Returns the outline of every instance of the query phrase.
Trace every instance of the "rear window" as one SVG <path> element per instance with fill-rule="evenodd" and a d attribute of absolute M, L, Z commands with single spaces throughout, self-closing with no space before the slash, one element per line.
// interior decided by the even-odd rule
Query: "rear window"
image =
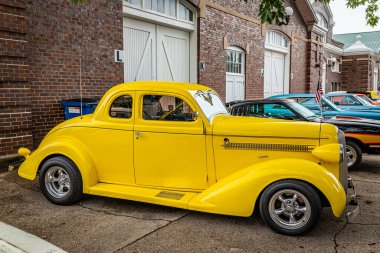
<path fill-rule="evenodd" d="M 110 108 L 110 109 L 109 113 L 110 117 L 117 118 L 128 119 L 132 117 L 132 97 L 129 95 L 122 95 L 114 100 Z"/>

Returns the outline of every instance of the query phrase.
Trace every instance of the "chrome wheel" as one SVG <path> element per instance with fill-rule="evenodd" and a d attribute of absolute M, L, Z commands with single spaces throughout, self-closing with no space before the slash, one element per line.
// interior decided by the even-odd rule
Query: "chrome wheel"
<path fill-rule="evenodd" d="M 53 166 L 48 169 L 45 175 L 45 176 L 44 180 L 46 189 L 50 195 L 54 196 L 53 197 L 61 199 L 68 195 L 70 191 L 71 185 L 71 181 L 69 176 L 65 169 L 61 167 L 57 166 Z"/>
<path fill-rule="evenodd" d="M 284 189 L 274 194 L 270 199 L 268 209 L 269 209 L 269 213 L 273 221 L 279 226 L 285 229 L 292 230 L 298 229 L 302 227 L 307 224 L 311 216 L 311 207 L 309 202 L 307 198 L 301 193 L 295 190 L 291 189 Z"/>
<path fill-rule="evenodd" d="M 356 161 L 358 156 L 356 150 L 352 147 L 350 145 L 346 145 L 347 164 L 348 167 L 352 166 Z"/>

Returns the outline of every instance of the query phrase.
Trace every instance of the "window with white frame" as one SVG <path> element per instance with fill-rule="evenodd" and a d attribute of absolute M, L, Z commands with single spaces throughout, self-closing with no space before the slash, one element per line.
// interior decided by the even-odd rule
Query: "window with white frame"
<path fill-rule="evenodd" d="M 265 44 L 268 45 L 284 48 L 288 48 L 289 46 L 289 44 L 287 38 L 282 34 L 278 32 L 274 31 L 268 31 L 266 36 L 265 39 Z"/>
<path fill-rule="evenodd" d="M 327 21 L 320 13 L 316 13 L 317 19 L 318 19 L 318 23 L 317 24 L 321 27 L 328 29 L 328 25 Z"/>
<path fill-rule="evenodd" d="M 137 7 L 146 11 L 150 11 L 159 13 L 178 19 L 190 22 L 193 22 L 194 16 L 193 12 L 184 4 L 179 0 L 123 0 L 127 3 L 132 6 Z"/>
<path fill-rule="evenodd" d="M 243 75 L 245 70 L 244 67 L 245 60 L 245 56 L 244 52 L 240 48 L 234 47 L 229 47 L 229 48 L 227 51 L 227 73 L 240 74 L 242 74 Z"/>

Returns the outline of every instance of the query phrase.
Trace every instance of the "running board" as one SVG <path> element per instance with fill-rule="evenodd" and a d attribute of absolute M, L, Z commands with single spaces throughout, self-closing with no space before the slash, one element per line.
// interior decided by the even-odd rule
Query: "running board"
<path fill-rule="evenodd" d="M 168 206 L 180 208 L 184 209 L 188 209 L 188 202 L 198 193 L 190 192 L 184 192 L 165 190 L 156 189 L 133 186 L 119 185 L 103 183 L 99 183 L 91 187 L 90 186 L 89 194 L 114 198 L 137 201 Z"/>

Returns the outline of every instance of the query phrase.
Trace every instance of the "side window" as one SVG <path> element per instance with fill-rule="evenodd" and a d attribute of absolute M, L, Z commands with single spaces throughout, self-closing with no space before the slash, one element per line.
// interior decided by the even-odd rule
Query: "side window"
<path fill-rule="evenodd" d="M 131 118 L 132 114 L 132 97 L 129 95 L 122 95 L 114 100 L 110 108 L 109 115 L 114 118 L 120 118 L 127 119 Z"/>
<path fill-rule="evenodd" d="M 281 104 L 265 104 L 264 106 L 264 110 L 266 117 L 288 119 L 297 119 L 298 117 L 290 109 L 285 106 Z"/>
<path fill-rule="evenodd" d="M 195 120 L 193 111 L 187 103 L 181 99 L 173 96 L 153 95 L 144 95 L 143 100 L 143 119 L 148 120 L 173 121 L 193 121 Z"/>

